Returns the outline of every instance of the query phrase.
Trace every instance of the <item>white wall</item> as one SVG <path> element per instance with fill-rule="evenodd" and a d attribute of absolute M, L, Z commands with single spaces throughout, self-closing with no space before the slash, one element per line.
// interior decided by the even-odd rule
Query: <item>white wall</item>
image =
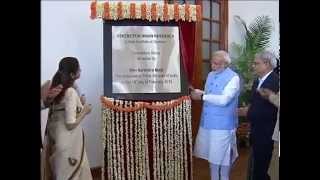
<path fill-rule="evenodd" d="M 100 127 L 101 113 L 100 97 L 103 93 L 103 29 L 101 20 L 92 20 L 89 18 L 90 14 L 90 1 L 41 1 L 41 83 L 52 78 L 58 67 L 58 64 L 62 57 L 69 56 L 74 56 L 78 58 L 80 62 L 80 66 L 82 70 L 80 79 L 77 82 L 80 87 L 81 92 L 85 94 L 88 102 L 93 105 L 92 111 L 81 124 L 84 129 L 86 137 L 86 148 L 89 161 L 91 167 L 101 166 L 102 162 L 101 156 L 102 150 L 100 139 L 101 125 Z M 47 113 L 45 110 L 42 114 L 42 133 L 44 130 Z"/>
<path fill-rule="evenodd" d="M 272 34 L 270 45 L 268 49 L 274 51 L 278 56 L 280 47 L 279 44 L 280 39 L 279 30 L 279 0 L 259 0 L 255 1 L 251 0 L 246 1 L 244 0 L 229 0 L 229 17 L 228 38 L 229 50 L 232 50 L 230 45 L 233 41 L 237 43 L 241 42 L 241 37 L 243 37 L 242 30 L 240 24 L 234 20 L 234 16 L 237 15 L 241 17 L 248 25 L 258 16 L 264 15 L 268 15 L 272 20 L 274 30 Z"/>
<path fill-rule="evenodd" d="M 52 78 L 57 69 L 60 58 L 67 56 L 74 56 L 79 59 L 82 72 L 81 77 L 78 81 L 81 91 L 87 96 L 87 101 L 93 105 L 93 110 L 81 124 L 84 129 L 86 137 L 86 148 L 90 165 L 92 167 L 102 166 L 102 149 L 100 139 L 101 125 L 100 127 L 101 113 L 100 97 L 103 93 L 103 29 L 101 20 L 92 20 L 89 18 L 90 14 L 90 1 L 41 1 L 41 83 Z M 235 1 L 231 0 L 229 3 L 229 43 L 241 41 L 239 27 L 234 21 L 233 16 L 238 15 L 249 24 L 256 16 L 263 15 L 268 15 L 273 19 L 275 31 L 272 35 L 272 42 L 270 48 L 275 51 L 279 51 L 279 1 Z M 43 133 L 46 121 L 47 111 L 42 111 L 42 131 Z"/>

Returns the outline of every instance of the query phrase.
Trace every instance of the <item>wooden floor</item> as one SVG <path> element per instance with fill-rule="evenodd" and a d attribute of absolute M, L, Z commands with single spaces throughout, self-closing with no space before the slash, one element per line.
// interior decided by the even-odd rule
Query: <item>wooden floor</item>
<path fill-rule="evenodd" d="M 249 151 L 249 149 L 247 148 L 239 148 L 238 150 L 239 156 L 235 163 L 235 164 L 232 170 L 231 171 L 231 175 L 230 180 L 246 180 L 247 166 Z M 196 180 L 210 180 L 209 164 L 208 163 L 206 160 L 203 160 L 198 158 L 194 158 L 194 162 L 193 166 L 194 170 L 193 174 L 194 174 L 193 179 Z"/>
<path fill-rule="evenodd" d="M 229 180 L 246 180 L 247 166 L 249 151 L 249 149 L 247 148 L 239 148 L 238 150 L 239 156 L 235 163 L 235 164 L 231 172 L 231 179 Z M 194 180 L 210 180 L 209 167 L 208 161 L 197 158 L 194 158 L 193 161 L 193 174 Z M 100 180 L 100 177 L 94 177 L 94 179 L 92 180 Z"/>

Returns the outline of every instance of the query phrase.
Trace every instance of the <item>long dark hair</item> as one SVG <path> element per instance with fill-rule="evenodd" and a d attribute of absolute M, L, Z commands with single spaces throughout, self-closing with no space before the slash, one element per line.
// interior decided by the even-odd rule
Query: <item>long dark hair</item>
<path fill-rule="evenodd" d="M 65 94 L 65 91 L 69 88 L 73 86 L 74 82 L 76 79 L 71 76 L 71 73 L 73 73 L 73 75 L 76 75 L 79 70 L 80 69 L 78 60 L 74 57 L 63 57 L 59 63 L 59 68 L 57 72 L 55 74 L 52 80 L 51 88 L 61 84 L 63 87 L 62 91 L 55 97 L 54 102 L 56 104 L 57 104 L 61 101 Z"/>

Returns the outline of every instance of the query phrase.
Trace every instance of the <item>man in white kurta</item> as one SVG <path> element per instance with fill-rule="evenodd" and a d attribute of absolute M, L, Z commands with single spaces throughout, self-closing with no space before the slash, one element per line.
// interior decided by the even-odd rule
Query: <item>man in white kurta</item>
<path fill-rule="evenodd" d="M 201 118 L 201 122 L 195 144 L 194 155 L 200 158 L 208 160 L 210 164 L 211 179 L 218 180 L 229 180 L 230 170 L 233 163 L 238 156 L 236 138 L 236 129 L 238 125 L 237 108 L 240 85 L 239 76 L 228 67 L 231 61 L 227 52 L 222 51 L 215 52 L 211 61 L 211 65 L 212 71 L 208 75 L 204 91 L 195 88 L 191 93 L 192 99 L 197 100 L 202 99 L 204 103 Z"/>

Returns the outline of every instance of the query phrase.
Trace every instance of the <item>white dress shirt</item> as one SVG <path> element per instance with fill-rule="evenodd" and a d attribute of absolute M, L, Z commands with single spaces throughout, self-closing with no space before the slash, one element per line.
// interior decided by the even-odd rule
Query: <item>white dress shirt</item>
<path fill-rule="evenodd" d="M 272 70 L 269 72 L 261 78 L 259 78 L 259 83 L 257 87 L 257 89 L 261 89 L 260 88 L 262 84 L 269 75 L 271 74 Z"/>

